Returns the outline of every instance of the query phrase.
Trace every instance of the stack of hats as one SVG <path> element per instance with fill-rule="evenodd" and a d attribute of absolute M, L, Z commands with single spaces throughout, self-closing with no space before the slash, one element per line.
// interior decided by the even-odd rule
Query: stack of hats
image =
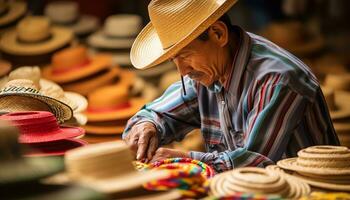
<path fill-rule="evenodd" d="M 107 199 L 104 195 L 88 188 L 74 185 L 67 186 L 59 185 L 46 185 L 41 183 L 41 180 L 46 177 L 53 175 L 64 170 L 64 166 L 63 159 L 58 157 L 23 157 L 26 148 L 18 143 L 18 135 L 19 137 L 18 129 L 1 120 L 0 122 L 0 172 L 0 194 L 2 199 L 45 199 L 56 200 L 60 199 L 75 200 L 86 200 L 91 199 L 100 200 Z M 20 187 L 20 192 L 17 191 Z"/>
<path fill-rule="evenodd" d="M 98 54 L 94 56 L 90 56 L 87 51 L 86 47 L 82 46 L 77 46 L 64 49 L 54 54 L 52 58 L 52 63 L 48 66 L 43 69 L 43 77 L 53 81 L 61 85 L 64 90 L 76 92 L 85 95 L 94 90 L 103 86 L 114 83 L 119 79 L 120 71 L 119 67 L 115 66 L 113 68 L 112 64 L 111 55 L 107 54 Z"/>
<path fill-rule="evenodd" d="M 82 38 L 87 36 L 93 32 L 98 28 L 99 24 L 97 17 L 89 15 L 80 15 L 79 10 L 79 6 L 77 2 L 71 1 L 55 1 L 49 3 L 45 8 L 44 14 L 49 17 L 54 24 L 63 26 L 68 28 L 72 30 L 77 37 Z"/>
<path fill-rule="evenodd" d="M 121 66 L 126 68 L 132 66 L 130 58 L 130 50 L 136 36 L 141 30 L 142 26 L 142 20 L 140 16 L 131 14 L 124 14 L 120 15 L 113 15 L 108 17 L 105 21 L 103 28 L 99 31 L 92 35 L 88 39 L 88 43 L 93 53 L 107 52 L 112 54 L 113 63 Z M 148 82 L 152 82 L 153 84 L 158 85 L 159 80 L 162 74 L 170 70 L 175 69 L 174 64 L 170 62 L 166 62 L 154 68 L 142 70 L 135 70 L 136 74 L 141 77 Z"/>
<path fill-rule="evenodd" d="M 3 30 L 11 28 L 19 19 L 25 15 L 27 8 L 26 4 L 24 2 L 16 1 L 1 1 L 0 4 L 0 35 L 2 34 Z"/>
<path fill-rule="evenodd" d="M 84 129 L 77 127 L 70 127 L 60 126 L 57 121 L 53 114 L 49 112 L 39 111 L 30 111 L 26 112 L 13 112 L 0 116 L 0 119 L 3 120 L 9 121 L 12 125 L 17 127 L 20 131 L 19 143 L 26 144 L 31 147 L 32 151 L 27 152 L 26 156 L 51 156 L 64 155 L 67 150 L 82 146 L 87 144 L 83 141 L 76 138 L 84 136 Z"/>
<path fill-rule="evenodd" d="M 212 196 L 219 197 L 223 197 L 232 196 L 236 198 L 241 197 L 246 194 L 251 195 L 265 195 L 264 199 L 272 199 L 285 198 L 296 199 L 308 194 L 311 191 L 308 185 L 295 179 L 291 179 L 290 177 L 282 175 L 281 173 L 277 173 L 272 170 L 265 169 L 253 167 L 245 167 L 243 168 L 239 168 L 222 173 L 215 176 L 210 182 L 210 192 Z"/>
<path fill-rule="evenodd" d="M 25 79 L 16 79 L 8 82 L 5 85 L 0 91 L 0 109 L 1 113 L 4 113 L 20 111 L 45 111 L 52 112 L 55 116 L 59 123 L 63 123 L 71 119 L 73 115 L 72 108 L 65 103 L 40 92 L 31 80 Z"/>
<path fill-rule="evenodd" d="M 304 27 L 302 23 L 297 21 L 285 21 L 283 22 L 274 22 L 267 26 L 265 30 L 262 31 L 262 35 L 278 45 L 283 48 L 300 57 L 307 57 L 312 55 L 322 50 L 325 46 L 325 41 L 321 34 L 317 33 L 314 31 L 308 30 Z"/>
<path fill-rule="evenodd" d="M 136 36 L 142 28 L 142 20 L 141 16 L 136 15 L 132 14 L 122 14 L 120 15 L 114 15 L 110 16 L 105 20 L 103 28 L 90 36 L 87 41 L 90 46 L 92 51 L 97 53 L 100 52 L 107 52 L 113 54 L 113 63 L 117 64 L 123 67 L 131 67 L 130 55 L 129 53 L 134 40 Z"/>
<path fill-rule="evenodd" d="M 149 100 L 141 96 L 140 97 L 132 96 L 131 93 L 130 86 L 134 79 L 132 72 L 128 75 L 125 74 L 121 81 L 116 84 L 103 87 L 92 92 L 88 96 L 88 107 L 85 113 L 88 119 L 87 125 L 83 126 L 87 133 L 92 135 L 84 138 L 89 142 L 93 143 L 111 139 L 117 140 L 121 140 L 121 134 L 123 131 L 128 119 L 133 115 Z M 148 94 L 148 90 L 144 87 L 143 93 Z M 102 136 L 109 136 L 114 135 L 114 137 L 104 137 Z M 95 134 L 95 137 L 91 136 Z"/>
<path fill-rule="evenodd" d="M 7 76 L 10 71 L 11 71 L 12 67 L 11 63 L 7 62 L 9 61 L 3 60 L 0 59 L 0 88 L 2 88 L 6 83 L 7 81 L 8 83 L 8 76 Z"/>
<path fill-rule="evenodd" d="M 48 18 L 40 16 L 28 16 L 22 20 L 17 24 L 16 29 L 10 30 L 5 32 L 2 36 L 0 43 L 0 48 L 2 52 L 3 57 L 11 62 L 14 66 L 23 65 L 41 65 L 49 62 L 52 54 L 57 51 L 69 45 L 73 38 L 73 32 L 69 29 L 62 27 L 57 26 L 53 26 Z"/>
<path fill-rule="evenodd" d="M 115 142 L 109 142 L 90 145 L 72 150 L 65 155 L 66 173 L 71 181 L 80 183 L 93 188 L 99 191 L 109 195 L 114 199 L 130 198 L 143 199 L 168 199 L 178 199 L 180 196 L 178 192 L 174 191 L 164 192 L 158 193 L 144 190 L 142 187 L 143 184 L 153 180 L 161 179 L 167 177 L 169 174 L 165 171 L 160 170 L 156 171 L 148 171 L 140 172 L 134 169 L 132 162 L 134 158 L 130 149 L 123 141 L 119 141 Z"/>
<path fill-rule="evenodd" d="M 41 73 L 39 67 L 24 66 L 18 68 L 10 73 L 8 78 L 9 80 L 22 79 L 27 79 L 32 81 L 35 86 L 41 93 L 50 97 L 58 100 L 68 105 L 73 111 L 73 116 L 70 120 L 65 122 L 65 124 L 78 125 L 85 125 L 87 121 L 86 115 L 82 114 L 87 108 L 87 102 L 86 98 L 79 94 L 74 92 L 64 92 L 62 88 L 57 84 L 51 81 L 41 78 Z"/>
<path fill-rule="evenodd" d="M 314 187 L 326 190 L 343 191 L 350 191 L 350 151 L 347 147 L 341 146 L 313 146 L 305 149 L 300 150 L 298 153 L 298 157 L 285 159 L 278 162 L 277 165 L 283 169 L 294 172 L 292 175 L 300 180 L 309 184 Z"/>
<path fill-rule="evenodd" d="M 348 102 L 350 101 L 350 91 L 335 90 L 332 88 L 348 87 L 348 85 L 341 86 L 342 84 L 337 86 L 337 82 L 341 81 L 341 75 L 338 79 L 337 76 L 329 75 L 326 79 L 326 87 L 322 87 L 323 92 L 328 106 L 335 130 L 339 138 L 341 144 L 345 146 L 350 147 L 350 106 Z"/>

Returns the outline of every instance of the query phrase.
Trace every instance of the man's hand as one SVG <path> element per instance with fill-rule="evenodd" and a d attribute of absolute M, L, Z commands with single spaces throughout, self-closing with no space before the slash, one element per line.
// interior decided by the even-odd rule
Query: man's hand
<path fill-rule="evenodd" d="M 147 159 L 148 161 L 152 159 L 152 157 L 156 150 L 158 146 L 158 139 L 155 125 L 153 123 L 149 122 L 142 122 L 144 123 L 137 124 L 132 127 L 128 135 L 124 139 L 126 142 L 135 153 L 136 151 L 136 159 L 139 160 Z"/>
<path fill-rule="evenodd" d="M 165 148 L 158 148 L 158 149 L 155 153 L 155 154 L 150 162 L 154 162 L 169 158 L 179 157 L 184 158 L 189 157 L 189 153 L 187 152 L 182 151 L 173 149 Z"/>

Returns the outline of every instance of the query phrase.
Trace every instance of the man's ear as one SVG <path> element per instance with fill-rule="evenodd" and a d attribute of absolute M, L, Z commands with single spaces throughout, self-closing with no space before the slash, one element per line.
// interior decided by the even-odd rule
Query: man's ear
<path fill-rule="evenodd" d="M 221 47 L 223 47 L 228 43 L 229 39 L 229 33 L 228 28 L 225 24 L 224 22 L 220 21 L 216 21 L 216 22 L 212 24 L 209 28 L 209 37 L 216 43 Z"/>

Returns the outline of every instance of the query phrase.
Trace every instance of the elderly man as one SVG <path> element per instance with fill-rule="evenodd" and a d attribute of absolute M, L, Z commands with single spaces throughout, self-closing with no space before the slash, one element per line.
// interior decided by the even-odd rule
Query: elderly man
<path fill-rule="evenodd" d="M 152 162 L 171 157 L 188 157 L 202 161 L 214 167 L 217 172 L 245 166 L 265 166 L 286 157 L 296 156 L 297 151 L 308 146 L 321 144 L 338 145 L 339 141 L 334 130 L 324 98 L 317 80 L 305 64 L 288 52 L 262 37 L 246 32 L 239 27 L 233 26 L 225 13 L 237 0 L 153 0 L 148 7 L 151 21 L 138 36 L 131 51 L 131 59 L 134 66 L 140 69 L 151 67 L 169 59 L 175 63 L 179 72 L 183 77 L 182 82 L 175 83 L 169 87 L 161 97 L 146 105 L 134 116 L 129 120 L 123 136 L 124 140 L 135 150 L 137 159 Z M 186 152 L 172 149 L 162 148 L 161 145 L 182 140 L 188 132 L 196 128 L 200 128 L 205 142 L 206 152 Z"/>

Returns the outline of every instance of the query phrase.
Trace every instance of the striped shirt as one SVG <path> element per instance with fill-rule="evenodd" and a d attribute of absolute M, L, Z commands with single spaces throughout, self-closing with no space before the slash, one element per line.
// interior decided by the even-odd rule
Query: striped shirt
<path fill-rule="evenodd" d="M 220 172 L 238 167 L 251 166 L 263 167 L 274 163 L 282 158 L 296 156 L 297 151 L 308 146 L 325 144 L 332 145 L 340 145 L 331 121 L 327 106 L 318 82 L 308 67 L 297 58 L 288 52 L 262 37 L 244 31 L 240 28 L 236 27 L 240 35 L 239 48 L 235 53 L 232 67 L 227 71 L 230 75 L 224 86 L 217 82 L 209 87 L 204 86 L 186 76 L 184 80 L 187 94 L 183 94 L 181 82 L 175 83 L 169 87 L 161 97 L 146 105 L 134 116 L 129 121 L 123 134 L 124 138 L 134 124 L 146 121 L 154 123 L 157 129 L 161 145 L 167 144 L 175 140 L 180 142 L 188 132 L 196 128 L 200 128 L 205 142 L 206 152 L 190 151 L 190 157 L 205 162 L 213 167 L 216 171 Z"/>

